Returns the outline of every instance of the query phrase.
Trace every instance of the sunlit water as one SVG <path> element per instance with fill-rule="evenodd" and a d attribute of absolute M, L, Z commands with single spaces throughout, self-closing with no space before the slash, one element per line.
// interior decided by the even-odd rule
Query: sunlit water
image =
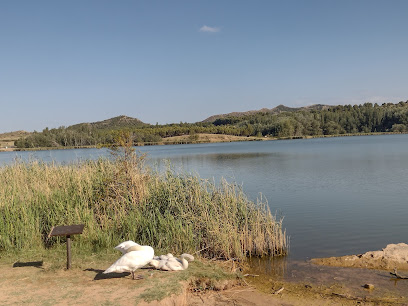
<path fill-rule="evenodd" d="M 242 185 L 245 193 L 254 200 L 261 194 L 266 197 L 272 211 L 284 216 L 284 225 L 290 238 L 290 259 L 299 259 L 345 255 L 380 249 L 390 243 L 408 242 L 408 208 L 407 204 L 408 190 L 407 186 L 408 168 L 408 135 L 387 135 L 296 140 L 185 145 L 141 147 L 136 148 L 141 152 L 146 153 L 150 164 L 162 169 L 168 159 L 176 170 L 198 173 L 202 178 L 214 178 L 217 182 L 222 176 L 229 181 Z M 0 165 L 11 163 L 17 156 L 23 160 L 40 159 L 45 161 L 70 162 L 77 160 L 95 159 L 109 154 L 106 149 L 78 149 L 29 152 L 0 152 Z"/>

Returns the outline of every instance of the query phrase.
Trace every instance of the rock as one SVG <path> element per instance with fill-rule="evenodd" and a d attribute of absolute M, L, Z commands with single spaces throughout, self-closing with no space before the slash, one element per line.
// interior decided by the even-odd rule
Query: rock
<path fill-rule="evenodd" d="M 374 289 L 374 285 L 372 284 L 365 284 L 363 287 L 370 290 Z"/>
<path fill-rule="evenodd" d="M 355 267 L 375 269 L 381 269 L 388 270 L 396 268 L 400 270 L 408 270 L 408 244 L 402 243 L 390 244 L 381 250 L 379 251 L 370 251 L 363 254 L 355 255 L 350 255 L 339 257 L 322 258 L 312 259 L 312 262 L 316 264 L 346 267 Z"/>

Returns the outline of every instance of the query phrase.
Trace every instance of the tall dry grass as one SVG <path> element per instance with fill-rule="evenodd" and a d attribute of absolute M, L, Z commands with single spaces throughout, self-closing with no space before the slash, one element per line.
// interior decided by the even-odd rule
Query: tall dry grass
<path fill-rule="evenodd" d="M 212 258 L 243 258 L 249 255 L 284 255 L 287 250 L 286 234 L 282 227 L 282 220 L 278 220 L 270 212 L 265 202 L 252 203 L 238 187 L 225 181 L 220 184 L 211 183 L 196 176 L 176 173 L 170 170 L 162 174 L 151 171 L 143 163 L 143 157 L 130 152 L 124 154 L 118 153 L 113 160 L 100 160 L 68 165 L 47 164 L 38 162 L 23 163 L 19 162 L 0 168 L 0 251 L 31 248 L 48 248 L 60 243 L 64 238 L 47 238 L 51 226 L 84 223 L 86 226 L 83 235 L 75 236 L 76 247 L 91 251 L 97 251 L 114 246 L 124 240 L 131 239 L 158 249 L 176 253 L 201 251 L 204 256 Z"/>

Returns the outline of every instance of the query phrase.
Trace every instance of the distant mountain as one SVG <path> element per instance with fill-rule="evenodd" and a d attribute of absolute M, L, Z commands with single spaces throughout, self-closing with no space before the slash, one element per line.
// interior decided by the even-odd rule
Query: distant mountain
<path fill-rule="evenodd" d="M 244 112 L 233 112 L 226 114 L 213 115 L 202 121 L 203 122 L 213 122 L 218 119 L 228 117 L 240 117 L 254 114 L 259 113 L 263 113 L 278 114 L 284 112 L 293 112 L 301 110 L 320 110 L 327 109 L 332 106 L 319 104 L 313 104 L 315 105 L 305 106 L 306 107 L 293 108 L 282 105 L 278 105 L 278 106 L 271 109 L 265 108 L 263 108 L 259 110 L 252 110 Z"/>
<path fill-rule="evenodd" d="M 120 115 L 120 116 L 115 117 L 101 121 L 89 123 L 82 123 L 70 126 L 69 128 L 72 129 L 76 129 L 81 128 L 85 126 L 89 126 L 96 129 L 113 129 L 129 127 L 141 127 L 150 125 L 148 124 L 147 124 L 136 118 L 129 117 L 124 115 Z"/>

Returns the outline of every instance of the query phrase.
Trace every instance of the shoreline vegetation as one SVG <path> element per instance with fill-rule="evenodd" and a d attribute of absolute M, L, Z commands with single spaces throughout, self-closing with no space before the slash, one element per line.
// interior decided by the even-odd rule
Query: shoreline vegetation
<path fill-rule="evenodd" d="M 0 252 L 31 249 L 49 249 L 63 242 L 63 238 L 51 238 L 47 236 L 53 225 L 85 223 L 85 233 L 75 238 L 77 246 L 85 251 L 96 252 L 113 247 L 124 240 L 136 240 L 140 243 L 150 245 L 156 249 L 177 254 L 186 253 L 199 253 L 202 257 L 212 259 L 244 259 L 248 256 L 278 256 L 286 254 L 288 248 L 286 234 L 282 226 L 282 220 L 272 215 L 266 203 L 261 201 L 254 203 L 247 198 L 240 187 L 223 181 L 220 185 L 189 174 L 177 174 L 170 168 L 163 174 L 152 171 L 144 165 L 144 156 L 137 155 L 129 144 L 113 150 L 114 160 L 103 159 L 67 165 L 48 164 L 40 162 L 18 162 L 0 168 Z"/>

